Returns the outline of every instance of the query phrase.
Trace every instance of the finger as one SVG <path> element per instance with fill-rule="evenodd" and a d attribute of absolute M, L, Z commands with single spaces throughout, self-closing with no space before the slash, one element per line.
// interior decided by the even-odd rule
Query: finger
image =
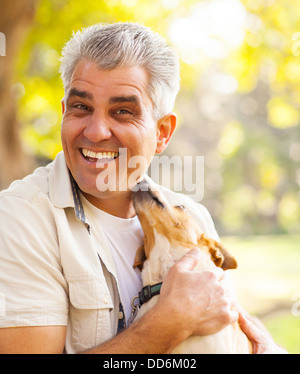
<path fill-rule="evenodd" d="M 199 263 L 200 259 L 200 250 L 197 248 L 193 248 L 182 257 L 177 264 L 179 268 L 185 271 L 190 270 L 188 271 L 192 271 Z"/>
<path fill-rule="evenodd" d="M 194 270 L 196 266 L 200 264 L 202 259 L 203 259 L 203 253 L 199 248 L 195 247 L 188 252 L 178 261 L 177 265 L 180 270 L 186 271 L 190 271 Z M 218 281 L 222 280 L 224 276 L 224 272 L 222 268 L 218 267 L 214 268 L 208 270 L 216 275 Z"/>
<path fill-rule="evenodd" d="M 239 313 L 239 317 L 238 321 L 242 330 L 252 342 L 256 342 L 258 337 L 261 335 L 261 332 L 259 328 L 251 321 L 247 318 L 246 314 L 242 313 Z"/>

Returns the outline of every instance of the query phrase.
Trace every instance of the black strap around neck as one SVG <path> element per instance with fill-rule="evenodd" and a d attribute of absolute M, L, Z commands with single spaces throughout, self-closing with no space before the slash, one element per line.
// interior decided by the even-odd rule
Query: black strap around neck
<path fill-rule="evenodd" d="M 150 285 L 143 287 L 141 291 L 139 293 L 139 299 L 140 305 L 142 305 L 151 299 L 152 297 L 157 295 L 160 294 L 160 290 L 162 285 L 162 282 L 161 282 L 151 286 Z"/>

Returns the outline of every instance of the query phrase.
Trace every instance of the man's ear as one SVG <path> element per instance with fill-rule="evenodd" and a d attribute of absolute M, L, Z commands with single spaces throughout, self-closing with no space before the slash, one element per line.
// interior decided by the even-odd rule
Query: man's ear
<path fill-rule="evenodd" d="M 157 144 L 156 153 L 161 153 L 167 146 L 175 130 L 177 122 L 177 117 L 175 113 L 170 113 L 158 121 L 157 128 Z"/>
<path fill-rule="evenodd" d="M 62 115 L 65 113 L 65 108 L 66 110 L 65 105 L 65 99 L 64 97 L 61 101 Z"/>

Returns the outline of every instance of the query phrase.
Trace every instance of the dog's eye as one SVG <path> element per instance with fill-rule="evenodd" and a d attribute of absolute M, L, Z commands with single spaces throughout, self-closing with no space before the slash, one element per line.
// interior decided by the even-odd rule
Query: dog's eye
<path fill-rule="evenodd" d="M 183 210 L 186 209 L 184 205 L 177 205 L 179 206 L 175 206 L 175 208 Z"/>
<path fill-rule="evenodd" d="M 164 208 L 165 207 L 163 203 L 164 202 L 162 202 L 155 196 L 153 196 L 153 199 L 156 203 L 158 205 L 162 208 Z"/>

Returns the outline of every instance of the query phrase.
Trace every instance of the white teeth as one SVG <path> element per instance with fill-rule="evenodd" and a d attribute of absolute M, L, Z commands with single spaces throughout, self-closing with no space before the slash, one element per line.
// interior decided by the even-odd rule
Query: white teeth
<path fill-rule="evenodd" d="M 118 157 L 119 153 L 120 152 L 99 152 L 97 153 L 93 151 L 88 150 L 83 148 L 82 150 L 82 154 L 86 157 L 101 159 L 104 158 L 114 158 Z"/>

